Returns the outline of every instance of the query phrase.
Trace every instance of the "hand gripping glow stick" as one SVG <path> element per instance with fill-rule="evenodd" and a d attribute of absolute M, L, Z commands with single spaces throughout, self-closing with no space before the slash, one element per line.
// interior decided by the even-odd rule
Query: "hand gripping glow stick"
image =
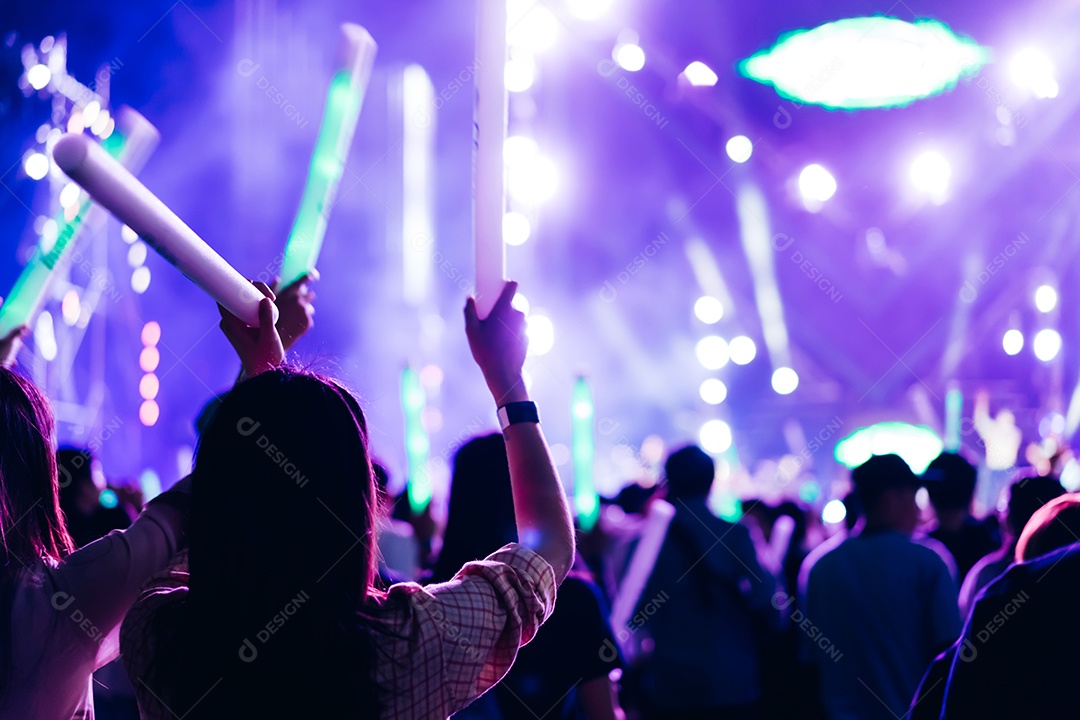
<path fill-rule="evenodd" d="M 417 373 L 410 367 L 406 367 L 402 373 L 401 383 L 402 403 L 405 420 L 405 438 L 407 465 L 407 491 L 410 508 L 414 514 L 419 515 L 427 508 L 432 496 L 431 484 L 427 466 L 428 454 L 430 443 L 422 421 L 426 398 Z"/>
<path fill-rule="evenodd" d="M 377 52 L 377 45 L 367 30 L 356 24 L 346 23 L 342 25 L 343 59 L 342 66 L 333 77 L 328 90 L 322 123 L 313 153 L 303 196 L 285 249 L 278 287 L 283 289 L 315 268 L 325 233 L 329 215 L 345 165 Z"/>
<path fill-rule="evenodd" d="M 80 231 L 91 208 L 91 202 L 84 194 L 79 200 L 78 210 L 69 220 L 62 210 L 55 218 L 57 233 L 55 238 L 42 236 L 33 255 L 21 273 L 4 304 L 0 308 L 0 337 L 4 337 L 12 330 L 21 325 L 29 325 L 40 310 L 55 273 Z M 122 107 L 119 112 L 117 131 L 103 141 L 102 146 L 107 154 L 117 158 L 118 162 L 133 173 L 139 172 L 161 138 L 152 124 L 131 108 Z M 11 358 L 0 358 L 1 365 Z"/>
<path fill-rule="evenodd" d="M 507 129 L 507 93 L 505 85 L 506 43 L 506 0 L 478 0 L 476 46 L 476 102 L 474 112 L 474 227 L 477 314 L 482 319 L 487 317 L 501 293 L 505 278 L 505 251 L 502 228 L 505 205 L 505 184 L 503 150 Z"/>
<path fill-rule="evenodd" d="M 632 618 L 654 568 L 670 524 L 675 514 L 675 507 L 663 500 L 655 500 L 650 504 L 643 531 L 612 604 L 611 625 L 623 651 L 629 657 L 633 655 L 633 649 L 628 642 L 631 634 L 624 631 L 627 624 Z"/>
<path fill-rule="evenodd" d="M 53 152 L 54 159 L 64 172 L 87 191 L 93 199 L 126 224 L 168 261 L 225 308 L 250 326 L 259 326 L 258 305 L 263 295 L 140 182 L 99 147 L 82 134 L 66 134 L 57 142 Z M 274 306 L 275 323 L 278 309 Z"/>
<path fill-rule="evenodd" d="M 572 393 L 572 454 L 575 506 L 579 527 L 586 532 L 592 530 L 599 516 L 599 499 L 594 486 L 593 475 L 595 451 L 594 424 L 594 405 L 591 390 L 585 377 L 579 377 L 575 383 Z"/>

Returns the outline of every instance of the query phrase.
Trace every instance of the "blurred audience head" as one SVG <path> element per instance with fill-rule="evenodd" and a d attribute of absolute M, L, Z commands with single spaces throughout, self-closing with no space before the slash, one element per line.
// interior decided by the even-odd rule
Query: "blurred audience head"
<path fill-rule="evenodd" d="M 976 484 L 977 474 L 975 466 L 961 454 L 950 452 L 943 452 L 931 462 L 923 474 L 923 478 L 932 505 L 937 513 L 962 510 L 967 511 L 970 507 Z"/>
<path fill-rule="evenodd" d="M 496 433 L 471 439 L 459 448 L 454 458 L 446 529 L 441 550 L 435 567 L 434 578 L 437 582 L 448 580 L 467 562 L 483 558 L 505 545 L 518 539 L 511 488 L 510 473 L 504 437 Z"/>
<path fill-rule="evenodd" d="M 1076 543 L 1080 537 L 1080 492 L 1060 496 L 1037 509 L 1024 527 L 1016 548 L 1016 562 L 1022 562 L 1039 557 L 1059 548 Z"/>
<path fill-rule="evenodd" d="M 42 559 L 58 560 L 74 549 L 60 508 L 55 449 L 55 423 L 49 403 L 43 393 L 30 381 L 8 369 L 0 367 L 0 493 L 0 564 L 12 571 Z"/>
<path fill-rule="evenodd" d="M 915 497 L 920 481 L 903 459 L 895 454 L 875 455 L 852 471 L 852 481 L 862 506 L 868 528 L 884 528 L 908 534 L 913 532 L 918 523 L 919 512 Z"/>
<path fill-rule="evenodd" d="M 1035 475 L 1031 470 L 1031 475 L 1017 478 L 1010 486 L 1008 503 L 1005 523 L 1008 530 L 1014 537 L 1018 537 L 1036 511 L 1048 502 L 1065 494 L 1065 490 L 1056 477 Z"/>
<path fill-rule="evenodd" d="M 689 445 L 673 452 L 667 459 L 664 466 L 667 488 L 667 498 L 669 502 L 707 499 L 715 477 L 715 464 L 712 458 L 699 447 L 694 445 Z"/>

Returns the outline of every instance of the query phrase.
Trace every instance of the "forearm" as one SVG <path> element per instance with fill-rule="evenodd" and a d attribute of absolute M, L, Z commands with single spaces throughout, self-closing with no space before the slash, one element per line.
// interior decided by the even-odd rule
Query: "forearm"
<path fill-rule="evenodd" d="M 572 524 L 562 485 L 549 454 L 548 446 L 539 425 L 535 423 L 515 423 L 504 430 L 509 464 L 516 521 L 520 541 L 538 553 L 553 566 L 558 583 L 567 575 L 574 558 L 574 537 Z"/>

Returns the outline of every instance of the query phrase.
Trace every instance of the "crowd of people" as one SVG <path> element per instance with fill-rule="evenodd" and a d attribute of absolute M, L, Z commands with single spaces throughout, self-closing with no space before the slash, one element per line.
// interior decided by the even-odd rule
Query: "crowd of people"
<path fill-rule="evenodd" d="M 576 530 L 522 373 L 526 350 L 523 315 L 511 305 L 517 286 L 509 282 L 486 319 L 467 301 L 464 331 L 497 410 L 502 432 L 471 438 L 455 454 L 445 528 L 390 494 L 388 472 L 374 456 L 364 410 L 343 382 L 290 367 L 285 353 L 311 326 L 313 296 L 306 277 L 277 296 L 261 283 L 260 327 L 249 327 L 222 308 L 222 328 L 243 366 L 235 387 L 209 404 L 198 420 L 199 444 L 191 474 L 150 501 L 108 485 L 97 458 L 85 448 L 59 448 L 49 399 L 15 367 L 0 369 L 0 624 L 0 719 L 239 718 L 258 717 L 586 719 L 809 718 L 868 720 L 879 718 L 1062 717 L 1073 714 L 1069 683 L 1078 633 L 1069 622 L 1074 588 L 1080 584 L 1080 495 L 1068 494 L 1053 474 L 1017 470 L 1001 518 L 972 516 L 978 461 L 960 452 L 944 452 L 918 476 L 899 455 L 875 455 L 852 471 L 845 523 L 826 528 L 808 506 L 744 499 L 740 521 L 721 520 L 708 503 L 717 473 L 712 456 L 692 444 L 671 451 L 656 485 L 632 485 L 605 503 L 596 527 Z"/>

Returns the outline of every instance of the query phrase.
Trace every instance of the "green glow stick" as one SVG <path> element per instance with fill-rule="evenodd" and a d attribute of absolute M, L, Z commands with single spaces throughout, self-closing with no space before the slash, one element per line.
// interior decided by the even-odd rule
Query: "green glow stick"
<path fill-rule="evenodd" d="M 963 395 L 959 387 L 954 384 L 948 388 L 945 398 L 945 422 L 944 451 L 949 452 L 956 452 L 961 447 L 961 436 Z"/>
<path fill-rule="evenodd" d="M 593 476 L 595 452 L 594 423 L 594 406 L 591 390 L 585 378 L 580 376 L 575 383 L 572 393 L 572 459 L 574 478 L 574 499 L 579 528 L 587 532 L 593 528 L 598 520 L 600 507 L 598 495 L 595 489 Z"/>
<path fill-rule="evenodd" d="M 81 229 L 92 205 L 87 195 L 82 193 L 79 209 L 69 222 L 62 211 L 54 218 L 58 228 L 56 239 L 51 242 L 42 236 L 30 260 L 24 268 L 0 310 L 0 338 L 21 325 L 29 325 L 40 310 L 57 267 L 68 251 Z M 153 125 L 137 112 L 127 107 L 122 107 L 118 114 L 118 129 L 101 143 L 104 150 L 135 174 L 140 170 L 161 138 Z M 0 363 L 4 363 L 11 358 L 0 358 Z"/>
<path fill-rule="evenodd" d="M 306 183 L 299 208 L 284 253 L 278 289 L 286 287 L 314 269 L 320 252 L 329 216 L 344 169 L 377 51 L 377 45 L 366 30 L 359 25 L 347 23 L 342 25 L 345 61 L 332 79 L 329 87 L 321 126 L 313 153 Z"/>
<path fill-rule="evenodd" d="M 401 395 L 405 421 L 405 438 L 407 465 L 407 490 L 410 507 L 414 514 L 420 514 L 427 508 L 432 496 L 431 484 L 427 466 L 430 444 L 422 419 L 426 398 L 420 383 L 418 374 L 410 367 L 405 367 L 401 377 Z"/>

